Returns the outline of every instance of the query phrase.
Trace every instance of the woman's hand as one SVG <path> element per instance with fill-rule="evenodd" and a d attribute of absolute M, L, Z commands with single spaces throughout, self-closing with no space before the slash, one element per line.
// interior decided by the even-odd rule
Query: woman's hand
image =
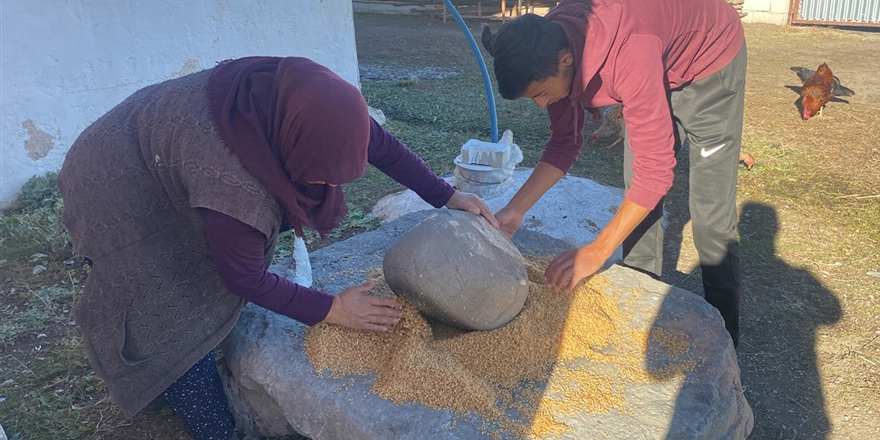
<path fill-rule="evenodd" d="M 499 222 L 488 207 L 485 204 L 481 198 L 473 194 L 466 193 L 456 190 L 452 197 L 449 200 L 446 205 L 446 208 L 467 211 L 474 215 L 479 215 L 483 217 L 495 228 L 499 228 Z"/>
<path fill-rule="evenodd" d="M 521 225 L 524 218 L 524 214 L 519 212 L 508 205 L 497 212 L 496 217 L 499 223 L 499 230 L 509 238 L 511 238 Z"/>
<path fill-rule="evenodd" d="M 399 304 L 395 299 L 387 298 L 381 298 L 369 295 L 369 291 L 374 287 L 373 281 L 348 288 L 334 298 L 330 311 L 324 321 L 328 323 L 335 324 L 354 329 L 377 331 L 386 331 L 400 321 L 402 315 Z"/>
<path fill-rule="evenodd" d="M 591 244 L 580 248 L 567 251 L 556 257 L 550 264 L 545 272 L 545 280 L 549 287 L 557 291 L 569 292 L 583 279 L 597 272 L 610 256 L 605 252 Z"/>

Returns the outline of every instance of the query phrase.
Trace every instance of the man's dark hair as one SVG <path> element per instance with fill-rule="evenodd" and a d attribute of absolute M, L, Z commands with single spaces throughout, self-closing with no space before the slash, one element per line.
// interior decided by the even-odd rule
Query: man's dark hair
<path fill-rule="evenodd" d="M 493 35 L 488 25 L 483 25 L 481 40 L 484 47 L 494 59 L 494 71 L 500 93 L 503 98 L 511 100 L 521 97 L 530 83 L 553 76 L 558 73 L 557 64 L 559 52 L 570 47 L 563 27 L 535 14 L 526 14 L 516 19 L 508 22 Z"/>

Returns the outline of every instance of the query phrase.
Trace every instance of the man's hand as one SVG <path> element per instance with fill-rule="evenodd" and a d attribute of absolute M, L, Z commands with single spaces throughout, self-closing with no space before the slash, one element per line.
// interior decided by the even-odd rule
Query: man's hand
<path fill-rule="evenodd" d="M 465 211 L 469 212 L 474 215 L 478 215 L 484 217 L 495 229 L 499 228 L 499 222 L 488 207 L 485 204 L 481 198 L 473 194 L 462 192 L 457 190 L 449 200 L 446 205 L 447 208 Z"/>
<path fill-rule="evenodd" d="M 564 176 L 563 172 L 557 168 L 544 162 L 539 162 L 526 181 L 508 203 L 496 215 L 500 225 L 499 229 L 510 239 L 521 226 L 526 212 L 560 179 Z"/>
<path fill-rule="evenodd" d="M 392 326 L 398 323 L 402 315 L 399 303 L 394 299 L 371 296 L 369 292 L 374 286 L 373 281 L 346 289 L 334 298 L 330 311 L 324 321 L 328 323 L 335 324 L 354 329 L 377 331 L 386 331 Z"/>
<path fill-rule="evenodd" d="M 597 272 L 610 256 L 591 244 L 580 248 L 567 251 L 561 254 L 554 259 L 545 271 L 545 281 L 553 290 L 569 292 L 583 279 Z"/>
<path fill-rule="evenodd" d="M 497 212 L 496 217 L 499 223 L 499 230 L 509 238 L 511 238 L 521 225 L 525 215 L 508 205 Z"/>
<path fill-rule="evenodd" d="M 563 290 L 567 292 L 572 290 L 579 281 L 597 272 L 624 240 L 650 213 L 650 209 L 640 206 L 625 198 L 617 212 L 611 220 L 592 243 L 579 249 L 564 252 L 553 260 L 545 272 L 545 279 L 548 285 L 558 291 Z"/>

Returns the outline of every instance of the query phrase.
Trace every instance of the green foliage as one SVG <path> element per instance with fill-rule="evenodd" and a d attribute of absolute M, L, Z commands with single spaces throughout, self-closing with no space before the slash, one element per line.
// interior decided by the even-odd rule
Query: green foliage
<path fill-rule="evenodd" d="M 38 252 L 45 253 L 53 259 L 65 259 L 71 257 L 72 249 L 69 236 L 61 221 L 61 213 L 63 205 L 57 185 L 57 172 L 31 178 L 24 185 L 19 196 L 14 204 L 17 208 L 6 214 L 0 214 L 0 258 L 14 260 L 28 257 Z"/>
<path fill-rule="evenodd" d="M 340 227 L 333 231 L 330 235 L 331 238 L 336 238 L 341 236 L 343 232 L 352 229 L 358 229 L 359 232 L 368 231 L 374 229 L 379 226 L 379 221 L 371 216 L 364 210 L 353 206 L 349 203 L 347 216 Z"/>
<path fill-rule="evenodd" d="M 487 97 L 478 69 L 474 65 L 461 75 L 443 80 L 427 80 L 416 83 L 408 82 L 365 82 L 362 87 L 365 98 L 370 105 L 383 110 L 389 120 L 389 130 L 416 151 L 423 141 L 429 149 L 446 148 L 445 152 L 454 152 L 471 137 L 491 141 L 491 127 Z M 546 113 L 528 100 L 506 101 L 495 93 L 494 97 L 500 137 L 505 129 L 512 129 L 515 141 L 522 147 L 537 145 L 542 146 L 549 135 Z M 449 140 L 439 144 L 437 140 Z"/>
<path fill-rule="evenodd" d="M 47 254 L 53 259 L 66 259 L 72 255 L 72 247 L 69 236 L 61 221 L 62 200 L 59 198 L 54 201 L 54 205 L 47 207 L 41 206 L 33 210 L 23 210 L 10 215 L 0 215 L 0 258 L 13 259 L 27 258 L 35 253 L 40 252 Z"/>
<path fill-rule="evenodd" d="M 275 246 L 272 263 L 278 263 L 283 261 L 291 255 L 293 248 L 295 237 L 295 231 L 291 230 L 280 233 Z"/>
<path fill-rule="evenodd" d="M 41 176 L 35 176 L 29 179 L 22 187 L 16 203 L 17 207 L 17 211 L 27 211 L 31 212 L 42 209 L 47 209 L 52 208 L 60 197 L 57 181 L 58 172 L 49 172 Z"/>
<path fill-rule="evenodd" d="M 375 229 L 379 224 L 378 220 L 372 217 L 362 209 L 350 203 L 348 205 L 348 213 L 342 224 L 331 232 L 328 237 L 330 239 L 336 239 L 342 237 L 353 229 L 357 229 L 360 232 Z M 293 230 L 280 233 L 276 245 L 273 257 L 273 263 L 281 262 L 290 256 L 292 252 L 295 238 L 295 234 Z M 320 238 L 317 232 L 308 229 L 304 229 L 304 239 L 310 252 L 313 250 L 311 244 Z"/>

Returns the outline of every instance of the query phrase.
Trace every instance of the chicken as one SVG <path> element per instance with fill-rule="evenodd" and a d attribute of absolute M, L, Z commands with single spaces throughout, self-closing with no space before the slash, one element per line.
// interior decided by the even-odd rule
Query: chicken
<path fill-rule="evenodd" d="M 803 119 L 807 120 L 818 113 L 820 114 L 823 107 L 836 96 L 852 96 L 856 93 L 854 91 L 841 85 L 839 79 L 833 75 L 826 63 L 822 63 L 815 72 L 804 67 L 792 67 L 791 69 L 796 73 L 803 83 L 800 91 L 802 112 Z"/>
<path fill-rule="evenodd" d="M 753 156 L 749 154 L 744 153 L 740 153 L 739 160 L 746 166 L 747 170 L 749 170 L 754 166 L 755 162 L 755 160 Z"/>
<path fill-rule="evenodd" d="M 610 148 L 622 141 L 625 135 L 625 131 L 621 104 L 617 104 L 613 106 L 604 108 L 599 112 L 593 113 L 594 120 L 598 120 L 596 117 L 597 113 L 600 118 L 604 117 L 599 127 L 589 134 L 589 140 L 593 143 L 597 143 L 600 139 L 612 136 L 617 136 L 616 141 L 604 148 Z"/>
<path fill-rule="evenodd" d="M 605 138 L 615 136 L 616 140 L 603 148 L 608 149 L 613 147 L 624 140 L 625 134 L 625 126 L 623 118 L 622 105 L 617 104 L 612 106 L 602 108 L 599 114 L 602 115 L 602 121 L 599 127 L 592 131 L 589 135 L 589 139 L 591 143 L 596 143 Z M 739 159 L 746 167 L 749 171 L 754 166 L 755 162 L 754 157 L 745 153 L 740 154 Z"/>

